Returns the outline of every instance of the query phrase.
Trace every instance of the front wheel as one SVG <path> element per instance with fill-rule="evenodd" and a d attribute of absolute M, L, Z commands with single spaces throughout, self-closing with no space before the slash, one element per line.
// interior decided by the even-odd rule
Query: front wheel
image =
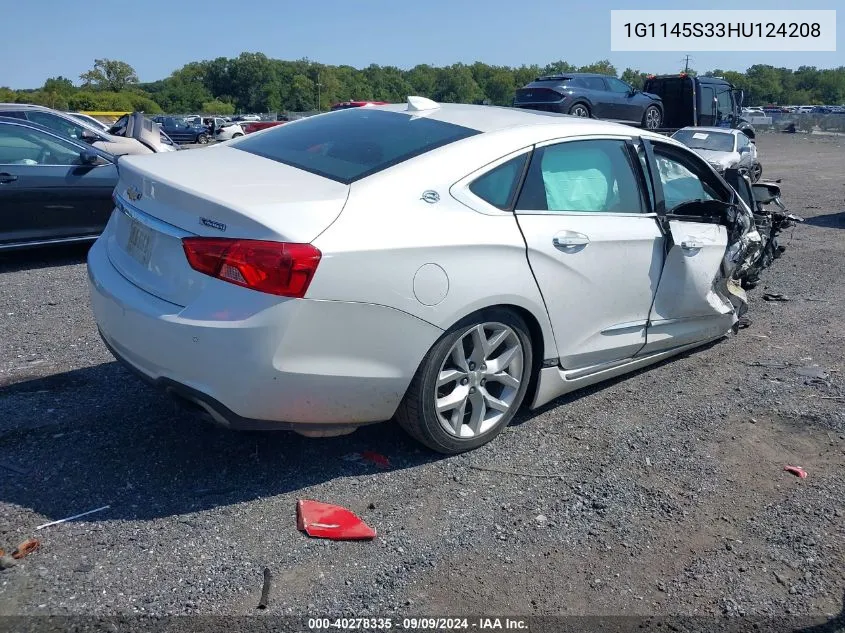
<path fill-rule="evenodd" d="M 762 165 L 758 162 L 753 165 L 749 171 L 749 176 L 752 183 L 755 183 L 759 181 L 762 175 Z"/>
<path fill-rule="evenodd" d="M 205 134 L 198 134 L 196 142 L 199 144 L 207 144 L 208 142 L 208 136 Z"/>
<path fill-rule="evenodd" d="M 645 111 L 643 116 L 642 125 L 645 129 L 654 130 L 660 128 L 662 123 L 662 115 L 659 108 L 655 106 L 649 106 Z"/>
<path fill-rule="evenodd" d="M 474 449 L 494 439 L 511 420 L 521 404 L 527 389 L 533 365 L 531 339 L 524 321 L 513 312 L 493 308 L 468 318 L 449 330 L 432 348 L 424 358 L 397 412 L 396 420 L 409 435 L 433 450 L 445 454 L 456 454 Z"/>

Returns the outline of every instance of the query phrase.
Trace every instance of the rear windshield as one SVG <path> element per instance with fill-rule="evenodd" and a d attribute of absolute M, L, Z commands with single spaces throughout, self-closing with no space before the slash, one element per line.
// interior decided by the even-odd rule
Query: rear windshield
<path fill-rule="evenodd" d="M 481 133 L 476 130 L 423 117 L 413 117 L 405 113 L 359 108 L 352 108 L 306 119 L 292 124 L 278 126 L 255 136 L 248 136 L 232 143 L 232 147 L 347 184 L 361 179 L 416 156 L 451 143 Z"/>

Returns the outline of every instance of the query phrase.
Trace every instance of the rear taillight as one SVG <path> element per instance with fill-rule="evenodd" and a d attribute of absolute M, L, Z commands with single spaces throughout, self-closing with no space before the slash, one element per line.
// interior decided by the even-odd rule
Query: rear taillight
<path fill-rule="evenodd" d="M 255 240 L 244 240 L 224 238 L 192 237 L 182 239 L 184 252 L 192 268 L 207 275 L 238 285 L 262 292 L 286 297 L 303 298 L 321 258 L 321 251 L 309 244 L 297 244 Z"/>

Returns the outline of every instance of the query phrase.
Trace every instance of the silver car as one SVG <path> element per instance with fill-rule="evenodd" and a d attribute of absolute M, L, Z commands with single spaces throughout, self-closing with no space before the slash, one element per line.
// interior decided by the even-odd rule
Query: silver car
<path fill-rule="evenodd" d="M 697 153 L 710 163 L 716 170 L 723 174 L 727 168 L 736 168 L 748 175 L 752 182 L 757 182 L 762 174 L 762 168 L 755 143 L 742 130 L 716 127 L 685 127 L 674 133 L 671 137 L 679 141 Z"/>

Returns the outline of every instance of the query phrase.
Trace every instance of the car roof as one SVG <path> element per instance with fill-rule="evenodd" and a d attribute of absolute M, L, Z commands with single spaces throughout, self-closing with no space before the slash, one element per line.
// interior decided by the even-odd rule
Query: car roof
<path fill-rule="evenodd" d="M 564 136 L 570 135 L 601 134 L 616 134 L 649 136 L 663 140 L 667 137 L 629 126 L 601 120 L 578 117 L 570 115 L 520 108 L 463 104 L 441 103 L 435 109 L 418 111 L 408 111 L 408 103 L 369 107 L 368 110 L 383 110 L 414 115 L 465 127 L 485 133 L 521 127 L 555 125 L 563 128 Z M 327 116 L 334 113 L 328 113 L 321 116 Z"/>

